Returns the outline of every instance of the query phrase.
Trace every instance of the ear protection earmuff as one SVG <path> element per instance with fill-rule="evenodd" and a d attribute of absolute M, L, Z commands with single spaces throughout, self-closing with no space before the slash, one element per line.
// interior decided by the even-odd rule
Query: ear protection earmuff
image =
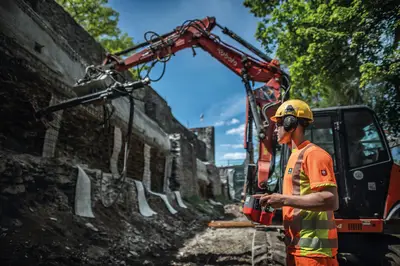
<path fill-rule="evenodd" d="M 298 124 L 298 120 L 295 116 L 289 115 L 283 119 L 283 124 L 284 130 L 288 132 L 297 128 Z"/>

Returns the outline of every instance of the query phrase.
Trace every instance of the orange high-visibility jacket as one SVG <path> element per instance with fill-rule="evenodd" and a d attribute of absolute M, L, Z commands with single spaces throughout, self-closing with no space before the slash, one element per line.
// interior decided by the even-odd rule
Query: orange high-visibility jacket
<path fill-rule="evenodd" d="M 337 231 L 333 211 L 309 211 L 286 206 L 282 208 L 284 225 L 286 237 L 285 241 L 288 248 L 288 253 L 296 256 L 319 257 L 332 257 L 336 256 L 338 247 Z M 337 186 L 333 168 L 333 162 L 331 156 L 326 151 L 309 141 L 305 141 L 299 146 L 293 150 L 288 162 L 285 172 L 283 184 L 283 195 L 306 195 L 318 191 L 321 187 L 332 186 Z"/>

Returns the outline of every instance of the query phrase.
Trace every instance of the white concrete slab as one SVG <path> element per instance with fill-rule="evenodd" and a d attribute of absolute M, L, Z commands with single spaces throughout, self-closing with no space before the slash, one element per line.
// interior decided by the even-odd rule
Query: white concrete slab
<path fill-rule="evenodd" d="M 134 180 L 137 192 L 138 201 L 139 207 L 139 211 L 143 216 L 148 217 L 155 215 L 157 213 L 151 209 L 147 201 L 145 194 L 145 189 L 141 181 Z"/>
<path fill-rule="evenodd" d="M 78 175 L 76 184 L 75 197 L 75 214 L 84 217 L 95 218 L 93 212 L 92 213 L 91 198 L 91 181 L 90 179 L 82 168 L 78 165 L 77 164 L 78 171 Z"/>
<path fill-rule="evenodd" d="M 179 206 L 182 208 L 187 208 L 187 207 L 184 203 L 182 199 L 181 195 L 179 191 L 174 191 L 175 196 Z"/>
<path fill-rule="evenodd" d="M 211 199 L 207 200 L 213 205 L 220 206 L 224 205 L 223 204 L 219 202 L 217 202 Z"/>
<path fill-rule="evenodd" d="M 146 144 L 144 146 L 144 165 L 143 180 L 143 184 L 147 191 L 152 195 L 159 196 L 164 202 L 167 208 L 171 214 L 174 214 L 178 212 L 172 207 L 172 206 L 169 202 L 167 196 L 164 194 L 159 193 L 151 191 L 151 172 L 150 168 L 151 154 L 151 146 L 150 146 Z"/>
<path fill-rule="evenodd" d="M 153 195 L 158 196 L 163 200 L 167 208 L 171 214 L 176 214 L 177 212 L 172 206 L 169 202 L 167 196 L 164 194 L 154 192 L 148 189 L 147 188 L 148 193 Z"/>

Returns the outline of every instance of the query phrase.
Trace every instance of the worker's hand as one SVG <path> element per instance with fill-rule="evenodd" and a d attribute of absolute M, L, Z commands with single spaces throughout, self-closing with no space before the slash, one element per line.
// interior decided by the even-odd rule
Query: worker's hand
<path fill-rule="evenodd" d="M 260 197 L 260 205 L 264 207 L 266 206 L 270 206 L 273 208 L 279 208 L 283 207 L 285 202 L 285 198 L 282 194 L 274 193 L 269 195 L 267 194 L 265 194 Z"/>

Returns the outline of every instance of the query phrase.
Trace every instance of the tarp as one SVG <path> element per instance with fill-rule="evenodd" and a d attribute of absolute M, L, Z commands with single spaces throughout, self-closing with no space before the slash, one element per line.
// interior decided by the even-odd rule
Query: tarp
<path fill-rule="evenodd" d="M 91 198 L 91 181 L 90 179 L 83 169 L 78 165 L 77 164 L 78 171 L 78 175 L 76 184 L 75 197 L 75 214 L 84 217 L 94 218 L 94 215 L 92 211 Z"/>
<path fill-rule="evenodd" d="M 147 200 L 145 196 L 145 189 L 141 181 L 134 180 L 137 192 L 137 195 L 139 207 L 139 211 L 143 216 L 148 217 L 157 214 L 156 212 L 152 210 L 148 204 Z"/>

